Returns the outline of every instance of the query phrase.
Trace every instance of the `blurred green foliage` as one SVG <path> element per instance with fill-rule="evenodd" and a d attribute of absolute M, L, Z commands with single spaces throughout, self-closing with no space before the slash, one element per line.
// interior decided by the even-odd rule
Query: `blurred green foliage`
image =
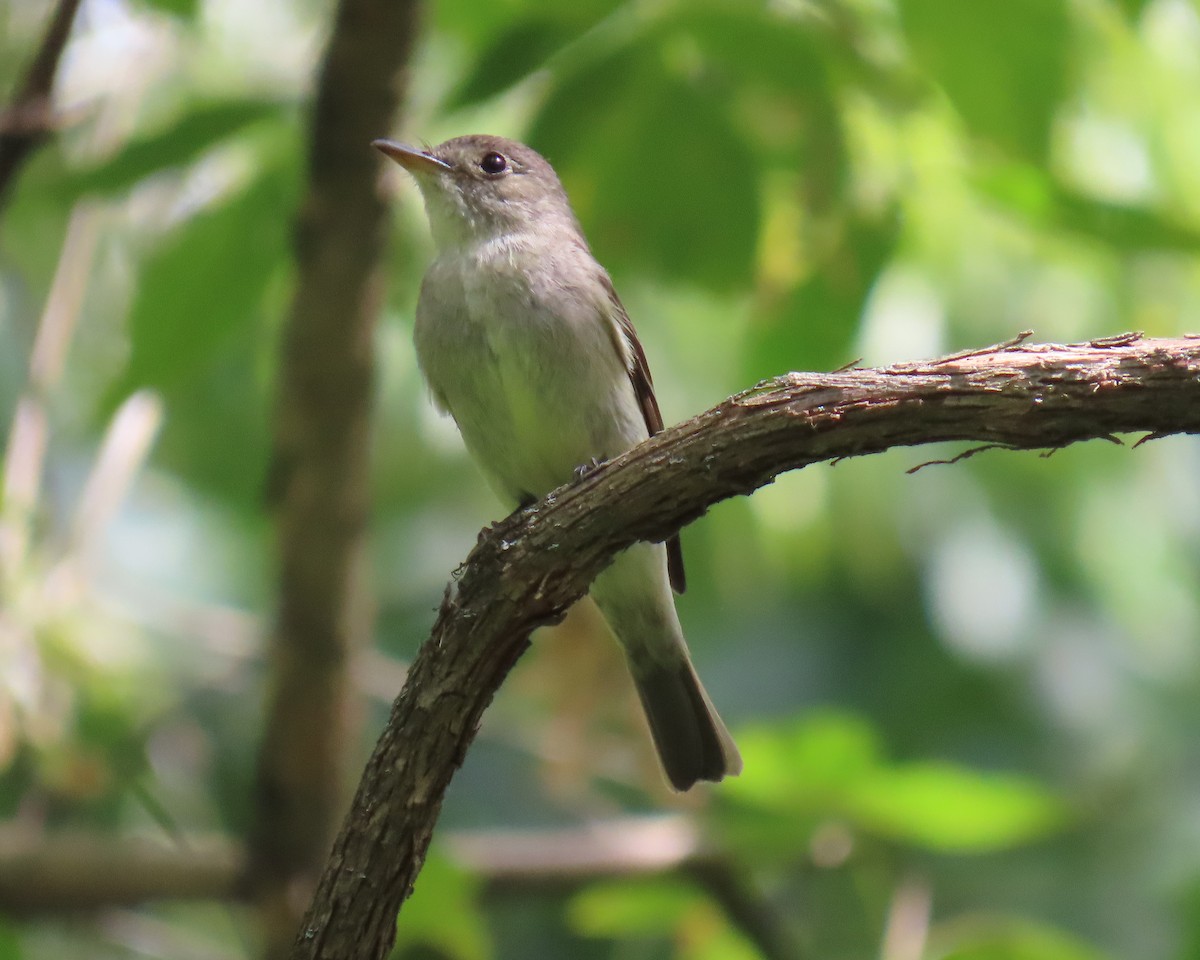
<path fill-rule="evenodd" d="M 645 740 L 624 686 L 598 706 L 592 662 L 556 655 L 555 638 L 541 641 L 500 698 L 448 799 L 441 830 L 543 828 L 679 805 L 806 958 L 1030 960 L 1195 956 L 1200 938 L 1200 645 L 1198 448 L 1190 438 L 1171 438 L 1133 450 L 1096 444 L 1042 456 L 996 452 L 907 475 L 909 466 L 958 451 L 903 451 L 785 476 L 750 499 L 724 504 L 684 534 L 692 588 L 679 604 L 700 671 L 745 752 L 745 775 L 688 801 L 671 800 L 639 763 Z M 576 4 L 447 0 L 429 10 L 403 130 L 378 132 L 420 141 L 485 130 L 528 140 L 555 164 L 646 345 L 667 420 L 681 419 L 762 378 L 787 371 L 911 359 L 1007 339 L 1025 328 L 1043 340 L 1080 340 L 1136 328 L 1164 336 L 1200 327 L 1200 6 L 1190 0 L 587 0 Z M 0 422 L 11 423 L 69 225 L 82 238 L 58 272 L 83 290 L 62 378 L 44 399 L 51 431 L 36 501 L 0 503 L 0 544 L 21 542 L 0 573 L 0 809 L 12 828 L 241 834 L 246 827 L 272 584 L 269 522 L 262 499 L 278 324 L 293 279 L 289 241 L 305 165 L 302 123 L 332 3 L 86 2 L 60 78 L 63 136 L 33 159 L 0 219 Z M 447 576 L 497 510 L 447 422 L 431 413 L 407 340 L 429 243 L 414 189 L 392 170 L 398 207 L 380 357 L 373 565 L 382 652 L 403 659 L 424 637 Z M 763 953 L 715 893 L 688 873 L 508 888 L 437 850 L 400 922 L 399 954 L 410 957 L 753 958 Z M 210 907 L 148 907 L 135 916 L 158 937 L 141 955 L 252 955 L 248 919 L 213 923 Z M 143 927 L 48 921 L 0 927 L 0 957 L 124 956 Z M 46 0 L 0 0 L 0 78 L 10 91 L 49 10 Z M 148 388 L 161 404 L 162 425 L 144 471 L 137 450 L 156 429 L 119 427 L 131 393 Z M 371 720 L 352 752 L 366 750 L 392 689 L 365 689 Z"/>

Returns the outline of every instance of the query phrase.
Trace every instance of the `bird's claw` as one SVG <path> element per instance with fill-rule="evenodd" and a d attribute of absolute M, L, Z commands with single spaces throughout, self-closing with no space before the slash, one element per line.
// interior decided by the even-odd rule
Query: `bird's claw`
<path fill-rule="evenodd" d="M 579 465 L 574 470 L 574 479 L 578 481 L 589 475 L 602 465 L 606 461 L 593 457 L 589 461 Z"/>

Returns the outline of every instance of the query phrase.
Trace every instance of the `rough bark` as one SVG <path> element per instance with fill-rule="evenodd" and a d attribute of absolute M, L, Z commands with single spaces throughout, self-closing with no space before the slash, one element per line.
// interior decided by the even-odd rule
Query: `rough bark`
<path fill-rule="evenodd" d="M 339 3 L 318 82 L 309 153 L 309 179 L 296 230 L 297 283 L 285 330 L 275 421 L 275 458 L 271 487 L 278 527 L 279 606 L 271 653 L 271 680 L 265 732 L 259 758 L 255 825 L 250 841 L 255 891 L 267 926 L 268 956 L 284 954 L 328 847 L 344 797 L 349 653 L 368 633 L 361 560 L 369 497 L 368 457 L 374 360 L 373 333 L 382 290 L 380 264 L 388 221 L 387 204 L 381 188 L 381 160 L 368 144 L 394 126 L 420 10 L 419 0 L 343 0 Z"/>
<path fill-rule="evenodd" d="M 433 631 L 415 662 L 367 767 L 291 955 L 295 958 L 383 958 L 393 941 L 396 915 L 422 865 L 446 787 L 469 747 L 487 704 L 539 625 L 556 621 L 616 552 L 638 540 L 663 540 L 722 499 L 751 492 L 785 471 L 824 461 L 937 441 L 966 440 L 1021 449 L 1053 448 L 1081 440 L 1140 430 L 1154 435 L 1200 431 L 1200 339 L 1150 340 L 1132 334 L 1070 346 L 1013 343 L 927 362 L 823 374 L 792 374 L 761 384 L 661 434 L 495 526 L 473 550 L 456 580 L 449 585 Z"/>

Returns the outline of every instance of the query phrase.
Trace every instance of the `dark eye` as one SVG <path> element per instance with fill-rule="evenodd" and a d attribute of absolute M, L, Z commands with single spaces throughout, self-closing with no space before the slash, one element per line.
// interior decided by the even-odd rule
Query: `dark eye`
<path fill-rule="evenodd" d="M 507 169 L 508 164 L 506 159 L 502 154 L 495 152 L 489 152 L 483 156 L 480 162 L 480 167 L 486 174 L 495 175 L 501 173 Z"/>

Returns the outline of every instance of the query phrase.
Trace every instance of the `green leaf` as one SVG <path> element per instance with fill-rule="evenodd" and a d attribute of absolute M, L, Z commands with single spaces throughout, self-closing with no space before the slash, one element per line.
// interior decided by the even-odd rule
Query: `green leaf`
<path fill-rule="evenodd" d="M 815 799 L 840 796 L 845 790 L 874 773 L 881 761 L 877 736 L 867 721 L 855 715 L 835 712 L 822 712 L 782 725 L 739 730 L 737 738 L 745 766 L 754 775 L 729 780 L 723 789 L 733 798 L 772 808 L 789 810 L 813 808 Z"/>
<path fill-rule="evenodd" d="M 24 953 L 20 936 L 9 920 L 0 921 L 0 960 L 20 960 Z"/>
<path fill-rule="evenodd" d="M 1045 835 L 1062 824 L 1066 812 L 1061 802 L 1042 786 L 1027 778 L 1011 775 L 979 773 L 947 764 L 924 763 L 879 770 L 855 784 L 847 798 L 848 810 L 864 827 L 933 849 L 969 853 L 1005 849 Z"/>
<path fill-rule="evenodd" d="M 970 917 L 937 926 L 932 934 L 934 942 L 945 947 L 936 954 L 944 960 L 1107 960 L 1107 955 L 1078 939 L 1052 927 L 1023 919 L 999 917 Z"/>
<path fill-rule="evenodd" d="M 568 4 L 548 4 L 541 0 L 501 0 L 501 2 L 475 2 L 435 4 L 432 8 L 435 33 L 452 37 L 475 56 L 496 56 L 498 43 L 510 33 L 514 24 L 555 21 L 579 35 L 623 5 L 623 0 L 581 0 Z M 463 74 L 480 72 L 477 65 L 461 70 Z M 524 59 L 519 51 L 510 51 L 515 59 Z M 522 34 L 518 31 L 511 35 L 519 41 Z"/>
<path fill-rule="evenodd" d="M 249 186 L 214 208 L 199 213 L 159 243 L 158 249 L 145 260 L 129 316 L 130 357 L 125 373 L 108 393 L 106 411 L 135 389 L 148 386 L 163 394 L 167 416 L 155 459 L 210 492 L 243 506 L 260 500 L 266 454 L 266 403 L 262 372 L 264 360 L 275 355 L 271 324 L 279 307 L 266 308 L 266 300 L 290 264 L 288 246 L 297 170 L 268 167 Z"/>
<path fill-rule="evenodd" d="M 499 33 L 483 50 L 473 65 L 447 99 L 446 110 L 455 110 L 498 95 L 544 65 L 547 58 L 587 27 L 573 17 L 553 16 L 536 16 L 516 21 Z M 555 9 L 567 12 L 576 8 L 569 6 Z"/>
<path fill-rule="evenodd" d="M 600 260 L 613 268 L 646 271 L 719 289 L 746 283 L 751 272 L 758 217 L 757 166 L 743 143 L 705 99 L 660 77 L 648 89 L 655 90 L 636 107 L 626 107 L 624 137 L 600 132 L 596 140 L 566 142 L 567 127 L 540 126 L 534 136 L 555 158 L 565 158 L 562 171 Z"/>
<path fill-rule="evenodd" d="M 167 390 L 201 370 L 237 328 L 256 322 L 256 309 L 271 278 L 284 259 L 292 203 L 286 177 L 273 168 L 219 206 L 196 215 L 163 241 L 145 263 L 130 314 L 131 356 L 119 394 L 144 386 Z"/>
<path fill-rule="evenodd" d="M 1044 170 L 1031 164 L 1013 163 L 981 165 L 972 179 L 972 184 L 979 193 L 1001 204 L 1009 210 L 1022 216 L 1042 227 L 1048 223 L 1053 209 L 1055 187 Z"/>
<path fill-rule="evenodd" d="M 167 420 L 155 453 L 155 462 L 181 477 L 185 482 L 253 518 L 259 518 L 266 486 L 267 464 L 270 449 L 269 416 L 270 392 L 263 372 L 273 359 L 274 342 L 260 323 L 235 330 L 206 361 L 204 365 L 172 387 L 166 395 Z M 277 315 L 279 310 L 262 311 L 264 315 Z"/>
<path fill-rule="evenodd" d="M 976 772 L 944 763 L 888 765 L 881 756 L 878 738 L 867 721 L 854 715 L 829 712 L 777 727 L 739 730 L 738 740 L 749 775 L 729 781 L 722 790 L 733 803 L 725 818 L 728 830 L 754 844 L 759 839 L 748 819 L 767 817 L 772 829 L 781 829 L 783 814 L 792 818 L 792 833 L 803 834 L 802 828 L 828 818 L 841 819 L 862 830 L 939 850 L 977 852 L 1006 848 L 1041 836 L 1061 825 L 1065 815 L 1063 804 L 1036 782 L 1020 776 Z"/>
<path fill-rule="evenodd" d="M 427 858 L 413 891 L 397 920 L 396 947 L 423 945 L 433 947 L 450 960 L 487 960 L 492 954 L 491 942 L 477 904 L 479 884 L 477 879 L 456 867 L 435 849 Z"/>
<path fill-rule="evenodd" d="M 1166 211 L 1099 200 L 1056 182 L 1042 170 L 1027 164 L 1001 164 L 984 169 L 972 180 L 979 192 L 1026 220 L 1036 229 L 1043 230 L 1056 228 L 1089 237 L 1117 250 L 1131 251 L 1164 250 L 1195 252 L 1200 249 L 1200 229 L 1175 219 Z"/>
<path fill-rule="evenodd" d="M 283 116 L 291 106 L 270 100 L 237 99 L 196 105 L 167 128 L 132 141 L 111 157 L 92 167 L 75 172 L 64 179 L 60 189 L 73 196 L 91 193 L 110 194 L 128 189 L 146 177 L 161 170 L 177 167 L 192 161 L 209 148 L 256 123 Z"/>
<path fill-rule="evenodd" d="M 1061 227 L 1093 238 L 1117 249 L 1134 250 L 1175 250 L 1189 252 L 1200 250 L 1200 230 L 1188 225 L 1172 221 L 1167 215 L 1145 208 L 1100 201 L 1063 187 L 1056 192 L 1053 216 Z"/>
<path fill-rule="evenodd" d="M 1150 4 L 1153 0 L 1115 0 L 1116 5 L 1130 22 L 1135 22 L 1140 19 L 1142 13 Z"/>
<path fill-rule="evenodd" d="M 900 236 L 900 219 L 894 215 L 875 220 L 852 216 L 842 224 L 837 241 L 824 251 L 808 272 L 808 276 L 777 303 L 762 308 L 746 335 L 746 380 L 757 380 L 795 370 L 833 370 L 855 359 L 852 352 L 867 301 L 880 276 L 891 260 Z"/>
<path fill-rule="evenodd" d="M 666 72 L 655 51 L 642 45 L 599 63 L 558 86 L 544 104 L 530 134 L 530 139 L 557 167 L 599 259 L 612 270 L 639 270 L 720 289 L 746 284 L 751 273 L 759 219 L 758 162 L 717 103 L 701 89 Z M 586 129 L 580 129 L 579 116 L 589 117 Z"/>
<path fill-rule="evenodd" d="M 1069 28 L 1067 7 L 1064 0 L 971 0 L 965 3 L 942 0 L 900 0 L 903 28 L 917 60 L 945 92 L 972 133 L 1020 157 L 1040 162 L 1047 157 L 1052 120 L 1066 92 Z"/>
<path fill-rule="evenodd" d="M 573 929 L 588 936 L 613 937 L 667 935 L 673 932 L 685 915 L 703 901 L 703 896 L 692 886 L 682 881 L 664 878 L 637 880 L 617 880 L 593 884 L 573 898 L 568 908 L 568 917 Z"/>
<path fill-rule="evenodd" d="M 576 896 L 568 906 L 568 918 L 573 929 L 586 936 L 626 940 L 633 938 L 669 938 L 675 942 L 680 960 L 758 960 L 761 956 L 741 933 L 731 926 L 725 913 L 716 907 L 707 894 L 688 883 L 670 878 L 631 879 L 595 883 Z"/>
<path fill-rule="evenodd" d="M 742 932 L 734 928 L 722 917 L 720 926 L 715 929 L 708 923 L 704 924 L 704 929 L 697 931 L 699 935 L 682 937 L 679 954 L 680 960 L 764 960 L 763 954 L 758 951 Z"/>
<path fill-rule="evenodd" d="M 137 0 L 142 4 L 150 8 L 190 21 L 194 21 L 199 13 L 201 0 Z"/>

